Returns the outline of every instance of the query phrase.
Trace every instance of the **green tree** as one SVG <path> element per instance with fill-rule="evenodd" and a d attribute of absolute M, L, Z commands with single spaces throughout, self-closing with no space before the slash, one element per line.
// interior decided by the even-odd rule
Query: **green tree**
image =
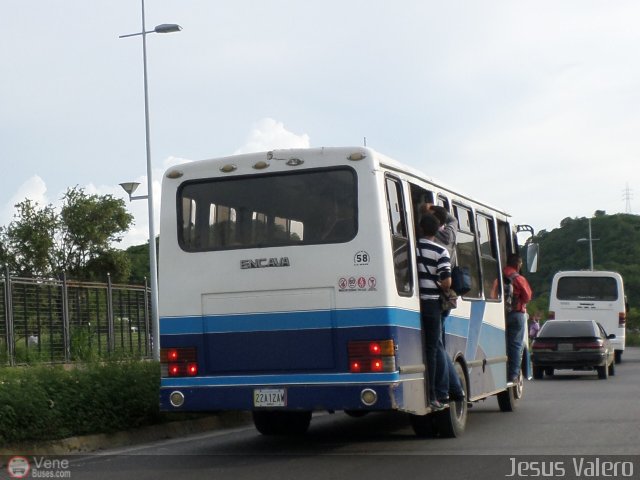
<path fill-rule="evenodd" d="M 86 264 L 81 271 L 81 278 L 88 280 L 100 282 L 104 282 L 107 273 L 111 275 L 111 280 L 115 283 L 128 283 L 130 280 L 132 267 L 130 259 L 125 251 L 114 249 L 108 249 L 97 256 L 88 260 Z"/>
<path fill-rule="evenodd" d="M 12 222 L 5 228 L 0 229 L 0 258 L 13 274 L 33 276 L 55 276 L 63 271 L 78 279 L 103 279 L 110 272 L 115 281 L 126 280 L 130 274 L 130 264 L 127 254 L 113 249 L 112 244 L 119 242 L 133 221 L 133 217 L 126 211 L 124 201 L 109 195 L 88 195 L 81 187 L 68 188 L 62 199 L 60 213 L 51 205 L 42 207 L 27 198 L 16 205 L 17 211 Z"/>
<path fill-rule="evenodd" d="M 149 243 L 129 247 L 126 251 L 131 265 L 131 272 L 129 282 L 133 284 L 140 284 L 144 282 L 145 278 L 148 279 L 150 274 L 149 251 Z"/>
<path fill-rule="evenodd" d="M 60 214 L 59 230 L 58 234 L 59 242 L 57 250 L 59 268 L 77 276 L 92 277 L 91 272 L 85 271 L 88 264 L 100 264 L 125 267 L 127 271 L 125 276 L 128 277 L 128 268 L 124 263 L 124 257 L 117 259 L 112 250 L 111 245 L 122 240 L 122 234 L 127 231 L 133 220 L 133 216 L 126 211 L 124 200 L 115 198 L 111 195 L 87 195 L 81 187 L 68 188 L 62 199 L 63 203 Z M 121 272 L 110 272 L 119 276 Z M 105 256 L 104 260 L 98 261 L 101 256 Z"/>
<path fill-rule="evenodd" d="M 23 276 L 35 276 L 48 275 L 55 267 L 56 262 L 55 247 L 55 233 L 58 227 L 58 216 L 51 205 L 40 207 L 37 202 L 27 199 L 15 205 L 17 211 L 12 222 L 0 232 L 2 239 L 2 259 L 13 273 Z"/>

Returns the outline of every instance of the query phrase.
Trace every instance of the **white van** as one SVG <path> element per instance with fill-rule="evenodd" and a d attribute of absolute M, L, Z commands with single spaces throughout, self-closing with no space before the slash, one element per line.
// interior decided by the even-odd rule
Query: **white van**
<path fill-rule="evenodd" d="M 550 296 L 549 318 L 561 320 L 570 319 L 590 319 L 599 322 L 608 334 L 614 333 L 616 337 L 610 341 L 615 349 L 615 362 L 620 363 L 622 354 L 625 348 L 626 315 L 628 307 L 624 292 L 623 279 L 619 273 L 607 271 L 565 271 L 556 273 L 553 278 Z"/>

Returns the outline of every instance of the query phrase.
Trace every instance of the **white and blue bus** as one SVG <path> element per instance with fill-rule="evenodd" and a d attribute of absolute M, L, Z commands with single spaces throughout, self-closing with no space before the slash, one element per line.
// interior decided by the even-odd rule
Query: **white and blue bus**
<path fill-rule="evenodd" d="M 398 411 L 410 413 L 414 430 L 420 435 L 457 436 L 466 428 L 468 401 L 452 402 L 446 410 L 431 413 L 429 406 L 415 258 L 417 211 L 424 202 L 443 205 L 458 218 L 457 263 L 471 272 L 472 286 L 446 321 L 446 346 L 471 403 L 495 395 L 502 410 L 512 410 L 522 395 L 523 377 L 529 376 L 526 363 L 518 383 L 508 383 L 501 268 L 508 253 L 519 251 L 517 232 L 531 228 L 511 226 L 507 213 L 478 201 L 370 149 L 355 147 L 282 150 L 187 163 L 168 170 L 163 177 L 159 264 L 160 285 L 161 409 L 165 411 L 251 411 L 258 430 L 264 434 L 302 433 L 308 429 L 313 411 L 344 411 L 356 417 L 371 411 Z"/>

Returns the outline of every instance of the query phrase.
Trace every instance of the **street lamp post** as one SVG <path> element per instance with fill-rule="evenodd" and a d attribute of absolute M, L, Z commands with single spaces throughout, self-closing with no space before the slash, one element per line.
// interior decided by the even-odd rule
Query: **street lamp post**
<path fill-rule="evenodd" d="M 154 219 L 153 186 L 150 144 L 148 86 L 146 43 L 146 35 L 150 33 L 170 33 L 179 31 L 183 28 L 176 24 L 160 24 L 150 31 L 146 31 L 144 0 L 141 0 L 142 14 L 142 31 L 137 33 L 122 35 L 118 38 L 123 38 L 135 36 L 142 36 L 143 54 L 143 71 L 145 122 L 145 129 L 147 181 L 148 194 L 144 196 L 134 197 L 130 196 L 138 185 L 126 184 L 121 184 L 129 195 L 130 200 L 147 198 L 148 206 L 150 277 L 151 289 L 151 301 L 152 331 L 155 337 L 152 346 L 154 360 L 160 360 L 159 329 L 157 264 Z"/>
<path fill-rule="evenodd" d="M 592 238 L 591 218 L 588 218 L 588 238 L 581 238 L 577 239 L 577 243 L 584 242 L 588 242 L 589 244 L 590 271 L 594 271 L 593 252 L 593 242 L 600 240 Z"/>

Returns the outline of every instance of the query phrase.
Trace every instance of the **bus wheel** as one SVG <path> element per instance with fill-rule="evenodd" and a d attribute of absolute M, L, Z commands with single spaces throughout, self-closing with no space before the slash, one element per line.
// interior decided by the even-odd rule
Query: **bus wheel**
<path fill-rule="evenodd" d="M 544 368 L 542 367 L 533 366 L 533 378 L 537 380 L 539 380 L 543 379 L 544 373 Z"/>
<path fill-rule="evenodd" d="M 609 377 L 610 376 L 615 376 L 615 362 L 613 362 L 609 365 L 608 370 Z"/>
<path fill-rule="evenodd" d="M 363 417 L 369 413 L 369 411 L 365 410 L 345 410 L 344 413 L 349 416 L 353 418 L 359 418 Z"/>
<path fill-rule="evenodd" d="M 433 438 L 437 436 L 437 429 L 435 424 L 435 420 L 433 415 L 420 415 L 410 414 L 410 422 L 416 436 L 423 438 Z"/>
<path fill-rule="evenodd" d="M 554 374 L 554 368 L 552 367 L 548 367 L 544 369 L 544 373 L 548 376 L 553 376 Z"/>
<path fill-rule="evenodd" d="M 516 410 L 519 400 L 523 397 L 524 381 L 524 377 L 521 370 L 518 378 L 514 385 L 508 388 L 504 391 L 497 394 L 497 397 L 500 410 L 504 412 L 510 412 Z M 540 367 L 534 367 L 534 378 L 536 378 L 536 371 L 535 369 Z"/>
<path fill-rule="evenodd" d="M 311 411 L 305 411 L 301 412 L 295 411 L 253 411 L 253 419 L 256 429 L 263 435 L 300 435 L 306 433 L 309 427 L 311 418 Z"/>
<path fill-rule="evenodd" d="M 615 363 L 617 364 L 621 363 L 622 359 L 622 355 L 623 351 L 621 350 L 615 350 Z"/>
<path fill-rule="evenodd" d="M 464 433 L 468 416 L 468 406 L 466 398 L 458 401 L 450 401 L 449 408 L 434 414 L 434 419 L 435 425 L 440 436 L 446 438 L 455 438 L 460 436 Z M 469 393 L 466 380 L 461 364 L 456 361 L 455 366 L 456 373 L 460 380 L 461 385 L 467 397 Z"/>

